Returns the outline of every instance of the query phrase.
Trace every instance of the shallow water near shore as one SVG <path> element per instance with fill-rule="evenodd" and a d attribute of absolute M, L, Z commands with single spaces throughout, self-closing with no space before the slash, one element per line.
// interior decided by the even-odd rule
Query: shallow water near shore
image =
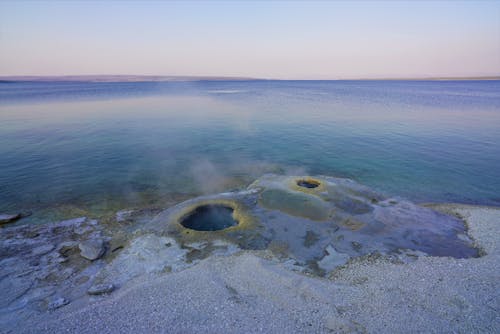
<path fill-rule="evenodd" d="M 196 196 L 245 187 L 264 173 L 299 174 L 318 174 L 347 177 L 391 195 L 401 196 L 417 202 L 457 202 L 492 205 L 500 205 L 500 81 L 203 81 L 199 82 L 128 83 L 0 83 L 0 212 L 33 211 L 33 216 L 23 221 L 45 220 L 56 212 L 64 216 L 101 215 L 128 207 L 165 206 Z"/>

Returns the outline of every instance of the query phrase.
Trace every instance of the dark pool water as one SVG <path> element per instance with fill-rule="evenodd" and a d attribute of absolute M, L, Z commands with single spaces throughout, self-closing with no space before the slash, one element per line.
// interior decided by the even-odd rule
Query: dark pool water
<path fill-rule="evenodd" d="M 220 205 L 203 205 L 196 208 L 180 221 L 181 225 L 189 229 L 200 231 L 213 231 L 222 230 L 239 224 L 233 217 L 233 210 L 232 208 Z"/>
<path fill-rule="evenodd" d="M 177 82 L 153 83 L 0 83 L 0 212 L 32 211 L 36 214 L 55 208 L 75 213 L 88 214 L 161 203 L 166 199 L 175 201 L 198 195 L 241 188 L 264 173 L 315 174 L 349 177 L 385 193 L 402 196 L 417 202 L 457 202 L 500 205 L 500 81 L 203 81 L 187 83 Z"/>

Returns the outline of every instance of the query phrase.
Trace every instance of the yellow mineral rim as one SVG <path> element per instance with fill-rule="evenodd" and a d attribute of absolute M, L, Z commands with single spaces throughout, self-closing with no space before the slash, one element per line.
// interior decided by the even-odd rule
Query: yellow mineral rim
<path fill-rule="evenodd" d="M 316 195 L 325 191 L 326 191 L 326 187 L 324 182 L 318 179 L 310 177 L 297 177 L 291 179 L 288 183 L 290 189 L 297 191 L 299 191 L 310 194 Z"/>
<path fill-rule="evenodd" d="M 254 224 L 254 220 L 251 215 L 250 216 L 243 205 L 237 201 L 228 199 L 210 199 L 208 200 L 200 200 L 184 208 L 177 213 L 173 219 L 175 225 L 182 235 L 194 237 L 197 236 L 218 234 L 218 235 L 239 230 L 252 228 Z M 230 207 L 233 211 L 232 216 L 239 224 L 219 230 L 211 231 L 200 231 L 187 228 L 181 225 L 181 221 L 187 216 L 201 206 L 205 206 L 208 205 L 220 205 Z"/>

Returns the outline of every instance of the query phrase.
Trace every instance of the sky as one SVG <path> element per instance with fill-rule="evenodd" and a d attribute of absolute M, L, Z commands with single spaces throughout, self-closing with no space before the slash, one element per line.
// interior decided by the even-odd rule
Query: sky
<path fill-rule="evenodd" d="M 500 1 L 423 1 L 400 2 L 396 1 L 306 2 L 264 2 L 236 1 L 232 2 L 114 1 L 11 1 L 1 0 L 0 5 L 0 75 L 91 75 L 106 74 L 151 75 L 237 76 L 263 78 L 294 79 L 405 78 L 410 77 L 500 76 Z"/>

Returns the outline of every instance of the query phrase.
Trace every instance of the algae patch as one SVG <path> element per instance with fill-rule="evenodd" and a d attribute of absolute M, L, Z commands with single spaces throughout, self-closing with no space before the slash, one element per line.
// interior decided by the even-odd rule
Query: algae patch
<path fill-rule="evenodd" d="M 331 212 L 331 210 L 327 203 L 317 197 L 302 193 L 296 193 L 279 189 L 270 189 L 263 191 L 260 197 L 260 204 L 269 209 L 282 211 L 290 215 L 302 217 L 317 221 L 324 221 L 329 219 Z"/>

